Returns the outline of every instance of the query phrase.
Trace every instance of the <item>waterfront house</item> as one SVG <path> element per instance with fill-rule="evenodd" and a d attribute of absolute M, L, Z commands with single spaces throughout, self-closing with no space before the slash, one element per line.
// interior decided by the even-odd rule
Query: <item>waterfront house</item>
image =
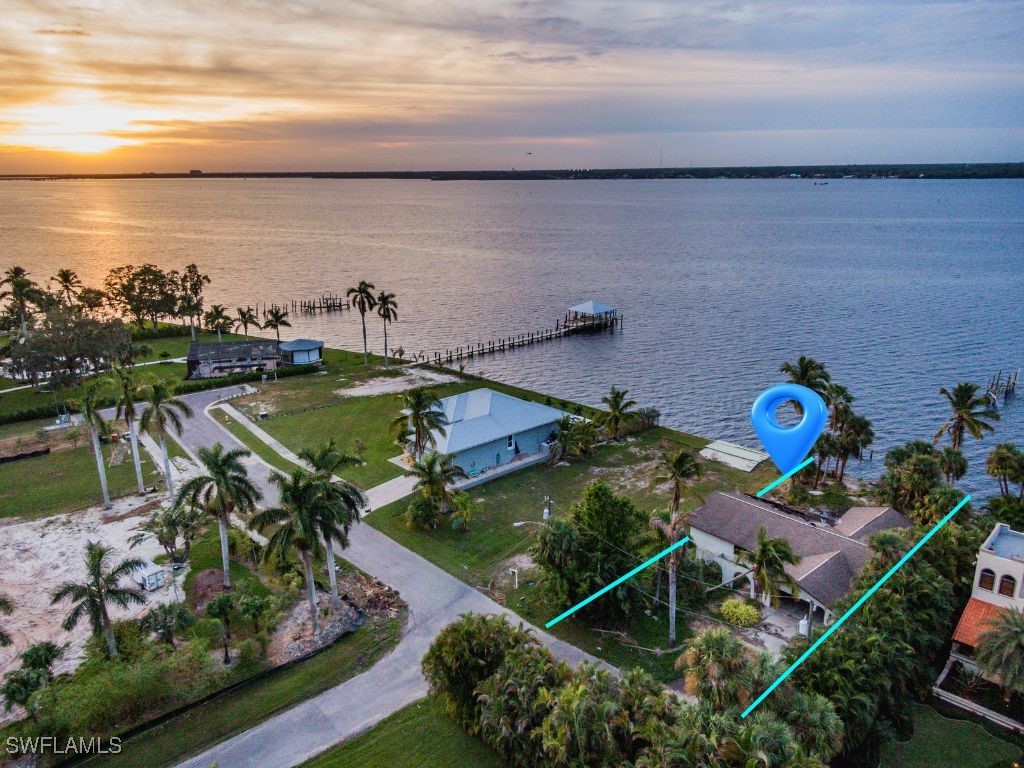
<path fill-rule="evenodd" d="M 324 341 L 305 339 L 297 339 L 291 341 L 280 343 L 280 350 L 283 363 L 289 365 L 317 365 L 322 362 Z"/>
<path fill-rule="evenodd" d="M 187 358 L 187 375 L 189 379 L 198 379 L 224 376 L 236 373 L 261 372 L 272 372 L 280 365 L 281 357 L 277 342 L 273 340 L 247 340 L 245 341 L 211 342 L 191 342 Z"/>
<path fill-rule="evenodd" d="M 813 625 L 831 623 L 834 619 L 833 606 L 850 592 L 853 583 L 873 554 L 868 544 L 869 538 L 882 530 L 911 527 L 911 521 L 890 507 L 853 507 L 836 519 L 814 513 L 805 513 L 737 492 L 714 492 L 688 518 L 691 539 L 703 561 L 717 563 L 722 569 L 723 582 L 748 588 L 751 599 L 755 596 L 753 579 L 748 565 L 740 563 L 740 551 L 752 552 L 758 545 L 759 530 L 764 527 L 769 538 L 785 539 L 802 562 L 795 566 L 787 566 L 786 570 L 799 586 L 798 595 L 793 595 L 784 588 L 781 612 L 793 618 L 799 618 L 798 631 L 807 635 Z"/>
<path fill-rule="evenodd" d="M 433 430 L 434 452 L 455 454 L 455 462 L 472 478 L 496 468 L 514 464 L 519 467 L 539 462 L 548 457 L 558 421 L 567 414 L 555 408 L 517 398 L 486 388 L 482 388 L 441 399 L 441 406 L 448 423 L 444 430 Z"/>
<path fill-rule="evenodd" d="M 1024 534 L 1013 530 L 1006 524 L 998 522 L 979 550 L 971 597 L 960 618 L 953 635 L 952 657 L 966 666 L 978 670 L 972 657 L 982 634 L 988 629 L 988 623 L 1004 609 L 1024 610 Z"/>

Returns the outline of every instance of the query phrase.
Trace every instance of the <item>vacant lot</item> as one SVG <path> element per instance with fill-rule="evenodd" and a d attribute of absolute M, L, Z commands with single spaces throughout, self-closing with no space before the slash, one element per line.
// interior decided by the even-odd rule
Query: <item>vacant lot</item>
<path fill-rule="evenodd" d="M 915 731 L 911 741 L 891 743 L 883 747 L 880 768 L 993 768 L 1009 766 L 1022 758 L 1022 751 L 1017 747 L 992 735 L 979 725 L 968 721 L 946 718 L 928 706 L 914 705 Z"/>

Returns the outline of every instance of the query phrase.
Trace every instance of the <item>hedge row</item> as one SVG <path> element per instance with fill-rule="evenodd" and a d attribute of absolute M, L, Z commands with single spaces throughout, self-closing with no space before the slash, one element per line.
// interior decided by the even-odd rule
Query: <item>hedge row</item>
<path fill-rule="evenodd" d="M 185 380 L 178 383 L 176 389 L 177 394 L 187 394 L 246 383 L 261 381 L 263 374 L 258 372 L 251 372 L 210 379 Z M 17 411 L 6 413 L 0 413 L 0 425 L 46 418 L 55 418 L 67 409 L 66 400 L 70 398 L 64 400 L 36 405 Z M 318 368 L 311 366 L 285 366 L 278 369 L 278 378 L 285 378 L 313 373 Z M 113 397 L 101 398 L 99 403 L 101 407 L 112 407 L 117 403 Z"/>
<path fill-rule="evenodd" d="M 141 327 L 133 325 L 130 327 L 131 333 L 131 338 L 132 342 L 166 338 L 174 338 L 190 336 L 191 332 L 189 325 L 165 324 L 161 324 L 156 328 L 150 327 Z"/>

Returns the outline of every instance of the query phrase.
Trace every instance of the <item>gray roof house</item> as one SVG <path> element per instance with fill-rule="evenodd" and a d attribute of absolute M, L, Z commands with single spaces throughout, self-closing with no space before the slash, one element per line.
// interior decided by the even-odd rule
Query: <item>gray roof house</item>
<path fill-rule="evenodd" d="M 441 399 L 441 405 L 448 423 L 444 429 L 432 431 L 433 452 L 455 454 L 455 463 L 463 468 L 471 479 L 500 467 L 514 465 L 518 468 L 546 459 L 550 454 L 550 439 L 555 431 L 557 422 L 567 413 L 539 403 L 523 400 L 486 388 L 481 388 Z"/>
<path fill-rule="evenodd" d="M 787 567 L 787 572 L 799 585 L 799 595 L 784 600 L 784 607 L 792 611 L 797 607 L 807 616 L 806 632 L 815 619 L 820 623 L 829 623 L 834 617 L 832 607 L 851 590 L 852 584 L 873 554 L 868 544 L 869 537 L 883 530 L 912 527 L 912 523 L 903 515 L 888 507 L 852 507 L 835 523 L 796 514 L 779 505 L 737 492 L 729 493 L 716 492 L 709 495 L 705 503 L 688 516 L 692 542 L 705 562 L 717 562 L 723 568 L 723 582 L 731 582 L 746 574 L 748 566 L 738 563 L 738 550 L 752 551 L 757 547 L 759 530 L 763 525 L 769 537 L 785 539 L 801 559 L 799 565 Z M 753 597 L 753 582 L 747 577 Z"/>
<path fill-rule="evenodd" d="M 267 372 L 275 370 L 280 363 L 281 357 L 276 340 L 246 340 L 244 341 L 209 342 L 191 342 L 187 357 L 187 375 L 189 379 L 197 379 L 224 376 L 233 373 L 260 371 Z"/>

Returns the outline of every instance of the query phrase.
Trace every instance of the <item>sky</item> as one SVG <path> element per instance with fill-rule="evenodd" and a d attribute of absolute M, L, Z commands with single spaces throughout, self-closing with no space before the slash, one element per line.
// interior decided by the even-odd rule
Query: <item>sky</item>
<path fill-rule="evenodd" d="M 0 173 L 294 170 L 406 170 L 939 162 L 1024 161 L 1024 3 L 1015 0 L 746 2 L 719 0 L 353 0 L 0 0 Z"/>

